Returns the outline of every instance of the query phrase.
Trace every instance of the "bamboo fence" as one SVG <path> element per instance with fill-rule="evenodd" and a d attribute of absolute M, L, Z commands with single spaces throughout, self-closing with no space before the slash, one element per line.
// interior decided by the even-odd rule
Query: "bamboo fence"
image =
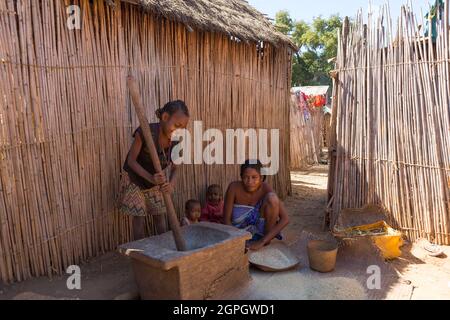
<path fill-rule="evenodd" d="M 4 282 L 21 281 L 34 276 L 60 274 L 70 265 L 83 263 L 90 258 L 109 251 L 130 240 L 131 222 L 118 214 L 115 205 L 122 166 L 132 141 L 132 133 L 138 125 L 125 83 L 130 72 L 138 79 L 148 118 L 155 122 L 154 110 L 171 100 L 182 99 L 186 101 L 194 119 L 203 121 L 204 129 L 251 128 L 280 129 L 280 173 L 269 180 L 282 198 L 290 192 L 289 157 L 289 102 L 291 54 L 287 46 L 274 47 L 268 44 L 239 42 L 221 33 L 195 32 L 178 23 L 143 13 L 137 6 L 117 1 L 114 9 L 103 1 L 75 0 L 0 0 L 0 279 Z M 229 182 L 238 178 L 239 165 L 183 165 L 174 201 L 180 217 L 185 200 L 192 198 L 203 199 L 207 184 L 219 184 L 226 188 Z M 82 30 L 69 30 L 66 26 L 66 5 L 79 4 L 82 14 Z M 152 222 L 148 220 L 148 234 L 153 232 Z"/>
<path fill-rule="evenodd" d="M 335 223 L 341 209 L 361 207 L 366 204 L 378 204 L 386 208 L 389 215 L 389 222 L 402 231 L 412 240 L 423 237 L 440 244 L 450 245 L 450 116 L 449 99 L 450 79 L 449 8 L 446 4 L 443 16 L 437 23 L 438 36 L 434 44 L 432 36 L 425 37 L 419 25 L 426 26 L 425 20 L 418 21 L 410 6 L 403 6 L 395 32 L 388 5 L 383 7 L 377 19 L 370 14 L 366 25 L 360 13 L 352 24 L 346 24 L 340 37 L 334 95 L 335 99 L 333 124 L 335 131 L 331 138 L 333 157 L 329 188 L 331 215 L 331 225 Z"/>
<path fill-rule="evenodd" d="M 291 169 L 305 169 L 319 163 L 321 156 L 323 141 L 324 116 L 322 110 L 322 109 L 313 110 L 308 119 L 304 117 L 303 110 L 300 110 L 297 104 L 295 95 L 292 95 L 291 100 L 290 124 L 291 128 L 290 161 Z"/>

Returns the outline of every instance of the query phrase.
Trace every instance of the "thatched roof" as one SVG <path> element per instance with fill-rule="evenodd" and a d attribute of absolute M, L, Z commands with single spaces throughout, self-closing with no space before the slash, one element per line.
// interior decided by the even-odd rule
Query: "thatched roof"
<path fill-rule="evenodd" d="M 296 48 L 290 39 L 276 30 L 274 26 L 267 17 L 248 4 L 245 0 L 121 0 L 123 1 L 140 5 L 145 10 L 162 16 L 168 19 L 180 22 L 192 28 L 207 31 L 213 31 L 227 34 L 238 38 L 244 41 L 265 41 L 277 46 L 284 44 L 288 45 L 295 49 Z"/>

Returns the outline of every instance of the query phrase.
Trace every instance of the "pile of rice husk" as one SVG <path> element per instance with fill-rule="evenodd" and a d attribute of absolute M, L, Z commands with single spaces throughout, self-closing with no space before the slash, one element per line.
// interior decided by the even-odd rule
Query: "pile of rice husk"
<path fill-rule="evenodd" d="M 249 254 L 249 262 L 256 267 L 264 271 L 275 272 L 280 271 L 284 271 L 292 269 L 299 265 L 300 261 L 298 258 L 287 245 L 282 242 L 277 242 L 272 244 L 271 244 L 258 251 L 251 251 Z"/>

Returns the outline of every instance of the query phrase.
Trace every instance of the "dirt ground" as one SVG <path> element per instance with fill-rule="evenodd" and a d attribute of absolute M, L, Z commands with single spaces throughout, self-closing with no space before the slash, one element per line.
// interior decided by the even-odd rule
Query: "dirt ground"
<path fill-rule="evenodd" d="M 280 273 L 267 273 L 251 268 L 252 281 L 248 285 L 227 294 L 223 299 L 263 300 L 272 299 L 300 300 L 309 299 L 340 299 L 410 300 L 425 299 L 450 299 L 450 247 L 444 247 L 446 256 L 439 258 L 428 257 L 425 251 L 416 245 L 407 243 L 402 249 L 402 257 L 392 262 L 384 262 L 370 242 L 364 241 L 345 243 L 340 245 L 335 271 L 328 274 L 320 274 L 309 269 L 306 247 L 307 242 L 311 239 L 326 239 L 332 236 L 323 230 L 323 220 L 326 203 L 327 166 L 318 166 L 306 171 L 292 172 L 293 194 L 285 203 L 291 218 L 291 223 L 284 233 L 284 240 L 301 260 L 301 265 L 296 270 Z M 87 264 L 81 267 L 82 279 L 82 290 L 68 291 L 66 284 L 68 276 L 50 279 L 43 277 L 8 286 L 0 284 L 0 299 L 72 299 L 123 300 L 138 299 L 138 295 L 128 261 L 114 252 L 94 259 Z M 367 286 L 368 276 L 367 267 L 377 265 L 381 271 L 381 289 L 369 290 Z"/>

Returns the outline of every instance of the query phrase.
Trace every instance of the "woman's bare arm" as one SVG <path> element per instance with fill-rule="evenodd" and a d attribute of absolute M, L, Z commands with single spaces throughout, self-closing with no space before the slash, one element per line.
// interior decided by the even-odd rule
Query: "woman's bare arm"
<path fill-rule="evenodd" d="M 170 182 L 165 183 L 162 185 L 160 190 L 165 193 L 173 194 L 175 190 L 176 181 L 178 174 L 178 168 L 177 166 L 173 164 L 171 168 L 169 180 L 168 181 Z"/>
<path fill-rule="evenodd" d="M 265 194 L 274 193 L 276 192 L 273 189 L 268 183 L 264 182 L 263 186 Z"/>
<path fill-rule="evenodd" d="M 279 206 L 279 213 L 280 219 L 279 221 L 272 230 L 266 234 L 262 240 L 262 241 L 264 245 L 271 242 L 277 235 L 281 233 L 282 230 L 289 224 L 290 220 L 283 202 L 280 199 Z"/>
<path fill-rule="evenodd" d="M 232 225 L 232 213 L 235 201 L 235 188 L 233 182 L 228 188 L 228 189 L 225 196 L 224 203 L 224 223 L 227 225 Z"/>
<path fill-rule="evenodd" d="M 172 164 L 170 178 L 169 177 L 169 182 L 174 186 L 175 186 L 178 176 L 178 166 L 174 164 Z"/>
<path fill-rule="evenodd" d="M 137 161 L 137 159 L 142 148 L 143 144 L 140 134 L 136 134 L 135 139 L 131 147 L 127 160 L 127 162 L 130 168 L 137 174 L 151 183 L 157 185 L 161 184 L 160 181 L 155 181 L 155 177 L 152 175 L 140 165 Z M 158 177 L 158 180 L 161 180 L 160 177 Z"/>

